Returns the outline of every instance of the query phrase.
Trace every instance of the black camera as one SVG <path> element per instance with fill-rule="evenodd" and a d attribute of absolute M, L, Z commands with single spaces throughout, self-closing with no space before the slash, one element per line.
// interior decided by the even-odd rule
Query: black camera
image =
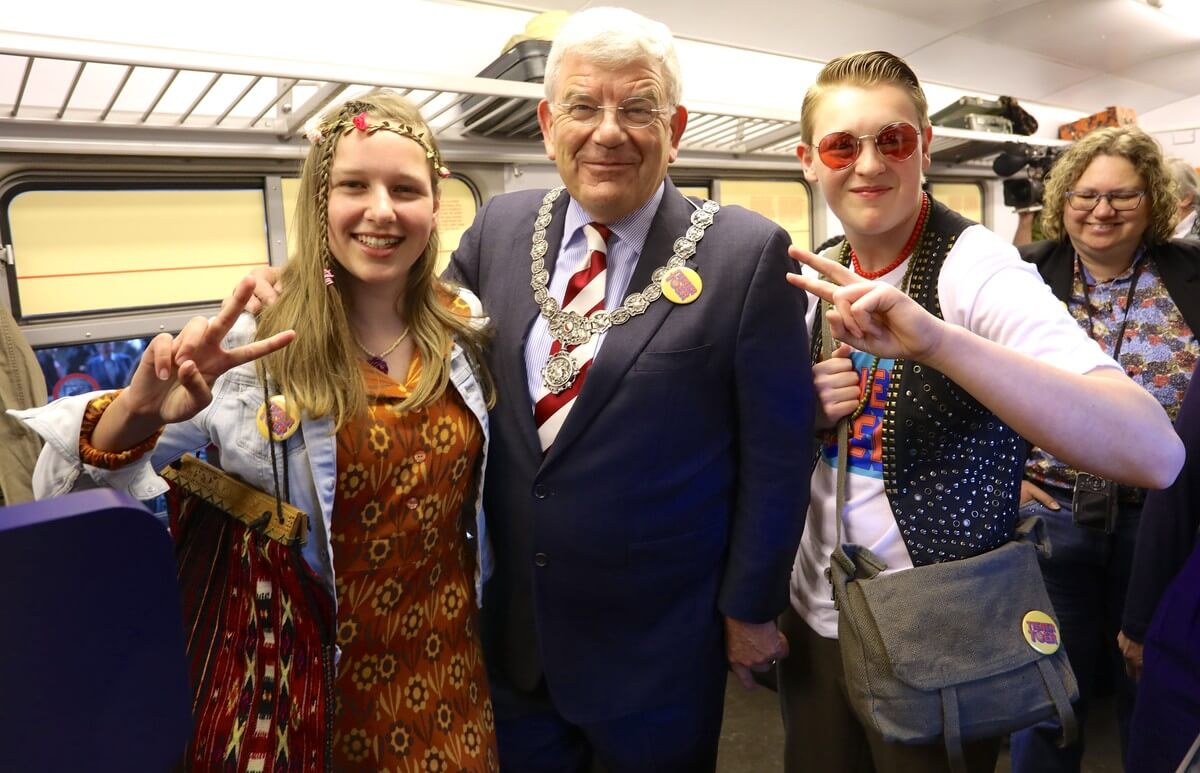
<path fill-rule="evenodd" d="M 1041 205 L 1044 192 L 1044 183 L 1041 179 L 1025 178 L 1003 180 L 1003 198 L 1005 206 L 1020 210 Z"/>
<path fill-rule="evenodd" d="M 1017 143 L 1009 143 L 993 162 L 993 169 L 1000 177 L 1009 177 L 1025 169 L 1025 178 L 1006 180 L 1003 183 L 1004 202 L 1006 206 L 1018 209 L 1025 209 L 1041 205 L 1044 192 L 1044 181 L 1060 152 L 1060 149 L 1038 147 Z"/>
<path fill-rule="evenodd" d="M 1115 531 L 1118 512 L 1118 485 L 1113 481 L 1084 472 L 1078 472 L 1073 492 L 1072 505 L 1073 522 L 1077 526 L 1111 534 Z"/>

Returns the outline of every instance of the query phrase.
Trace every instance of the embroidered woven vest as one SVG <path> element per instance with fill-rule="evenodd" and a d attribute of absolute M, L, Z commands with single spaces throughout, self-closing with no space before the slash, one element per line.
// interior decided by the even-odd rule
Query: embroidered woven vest
<path fill-rule="evenodd" d="M 1016 523 L 1025 444 L 1019 435 L 944 374 L 924 364 L 896 358 L 891 375 L 882 428 L 883 475 L 886 494 L 914 566 L 970 557 L 1001 546 L 1011 538 Z M 923 237 L 911 259 L 920 261 L 913 269 L 907 294 L 931 313 L 942 319 L 937 284 L 943 263 L 960 233 L 974 224 L 934 200 Z M 849 247 L 843 242 L 825 255 L 849 263 Z M 814 363 L 820 356 L 820 323 L 818 319 L 812 332 Z"/>

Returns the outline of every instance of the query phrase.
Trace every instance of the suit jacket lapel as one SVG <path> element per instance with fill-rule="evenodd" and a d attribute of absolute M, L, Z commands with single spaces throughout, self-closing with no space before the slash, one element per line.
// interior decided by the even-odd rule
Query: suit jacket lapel
<path fill-rule="evenodd" d="M 525 361 L 525 345 L 533 323 L 540 310 L 534 300 L 531 286 L 530 253 L 535 215 L 531 213 L 528 223 L 517 224 L 511 254 L 519 255 L 503 278 L 503 291 L 496 296 L 507 299 L 514 305 L 512 313 L 514 324 L 501 326 L 495 345 L 499 355 L 494 361 L 502 372 L 497 378 L 499 405 L 512 414 L 513 426 L 519 426 L 531 452 L 540 457 L 542 453 L 529 394 Z M 552 216 L 546 235 L 548 249 L 545 258 L 546 269 L 553 274 L 565 227 L 565 212 L 569 196 L 561 195 L 553 205 Z"/>
<path fill-rule="evenodd" d="M 592 364 L 583 387 L 545 459 L 547 464 L 580 436 L 583 430 L 608 401 L 622 378 L 674 307 L 670 301 L 661 298 L 649 305 L 646 312 L 623 325 L 610 328 L 599 352 Z M 682 196 L 668 178 L 661 202 L 653 220 L 625 295 L 645 288 L 654 270 L 664 265 L 673 253 L 673 242 L 686 231 L 693 208 Z"/>

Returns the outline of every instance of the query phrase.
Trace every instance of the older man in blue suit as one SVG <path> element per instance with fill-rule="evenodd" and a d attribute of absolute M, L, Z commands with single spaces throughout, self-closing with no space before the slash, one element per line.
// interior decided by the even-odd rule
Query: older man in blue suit
<path fill-rule="evenodd" d="M 686 199 L 666 177 L 687 123 L 673 41 L 666 27 L 627 11 L 596 8 L 577 14 L 562 27 L 550 53 L 539 117 L 547 150 L 566 188 L 495 196 L 480 212 L 453 257 L 450 274 L 480 295 L 496 329 L 489 363 L 499 390 L 484 494 L 497 560 L 496 571 L 485 592 L 482 623 L 504 770 L 585 771 L 596 760 L 610 771 L 694 771 L 714 768 L 727 665 L 743 679 L 787 652 L 773 620 L 787 605 L 787 581 L 807 506 L 813 408 L 803 294 L 788 291 L 787 233 L 749 210 Z"/>

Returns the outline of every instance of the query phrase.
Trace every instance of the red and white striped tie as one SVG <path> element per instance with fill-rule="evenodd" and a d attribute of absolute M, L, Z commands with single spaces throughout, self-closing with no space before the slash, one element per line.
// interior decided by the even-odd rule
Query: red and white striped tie
<path fill-rule="evenodd" d="M 586 264 L 570 278 L 561 305 L 563 311 L 572 311 L 584 316 L 604 308 L 606 272 L 606 244 L 610 231 L 604 224 L 590 223 L 583 227 L 590 253 Z M 579 367 L 579 373 L 570 387 L 556 394 L 542 386 L 534 410 L 541 448 L 545 452 L 553 442 L 583 385 L 593 358 L 598 336 L 593 336 L 586 342 L 576 346 L 569 345 L 565 347 Z M 554 355 L 564 348 L 560 341 L 554 339 L 549 355 Z"/>

